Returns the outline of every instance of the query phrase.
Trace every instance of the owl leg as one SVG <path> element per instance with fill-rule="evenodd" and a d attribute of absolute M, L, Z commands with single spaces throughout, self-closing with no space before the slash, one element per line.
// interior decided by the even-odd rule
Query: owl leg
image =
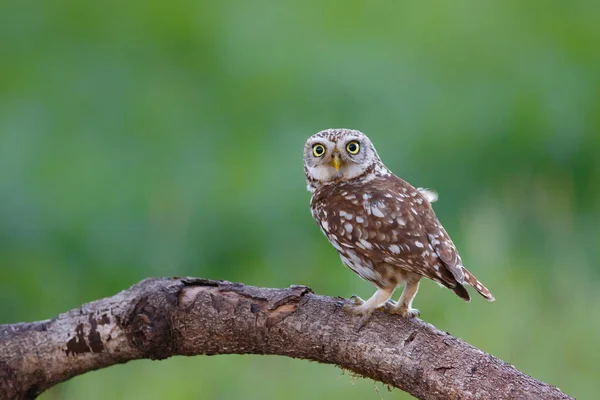
<path fill-rule="evenodd" d="M 417 293 L 419 286 L 419 280 L 414 281 L 407 281 L 405 287 L 399 300 L 393 312 L 394 313 L 402 315 L 403 317 L 410 318 L 415 317 L 420 315 L 419 310 L 412 308 L 412 302 Z"/>

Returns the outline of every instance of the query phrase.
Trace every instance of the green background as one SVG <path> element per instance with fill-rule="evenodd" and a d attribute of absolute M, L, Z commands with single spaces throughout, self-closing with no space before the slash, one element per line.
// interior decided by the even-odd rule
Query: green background
<path fill-rule="evenodd" d="M 579 398 L 594 398 L 600 389 L 600 267 L 600 23 L 600 1 L 433 1 L 429 2 L 339 1 L 157 1 L 102 2 L 5 0 L 0 3 L 0 323 L 45 319 L 94 299 L 109 296 L 148 276 L 194 275 L 272 287 L 306 284 L 321 295 L 369 297 L 374 289 L 345 268 L 310 217 L 302 167 L 302 148 L 307 137 L 319 130 L 334 127 L 356 128 L 368 133 L 388 167 L 412 184 L 436 189 L 441 195 L 434 209 L 459 248 L 466 266 L 491 289 L 498 301 L 491 304 L 476 296 L 470 304 L 429 281 L 423 284 L 415 303 L 425 320 Z M 336 367 L 278 357 L 221 356 L 133 362 L 80 376 L 43 394 L 42 399 L 279 398 L 378 399 L 411 398 L 397 390 L 391 392 L 366 380 L 356 380 Z"/>

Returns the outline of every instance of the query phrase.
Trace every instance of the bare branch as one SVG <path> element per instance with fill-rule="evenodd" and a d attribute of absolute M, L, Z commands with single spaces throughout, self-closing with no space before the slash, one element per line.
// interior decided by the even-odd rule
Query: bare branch
<path fill-rule="evenodd" d="M 140 358 L 162 359 L 176 355 L 253 354 L 274 354 L 338 365 L 361 375 L 404 390 L 421 399 L 572 399 L 554 387 L 533 379 L 500 360 L 417 319 L 407 320 L 395 315 L 377 313 L 359 333 L 355 328 L 357 319 L 343 313 L 341 303 L 345 300 L 315 295 L 307 287 L 295 286 L 285 289 L 258 288 L 241 284 L 192 278 L 158 278 L 147 279 L 112 297 L 95 301 L 46 321 L 0 326 L 0 399 L 26 399 L 35 397 L 53 385 L 85 372 Z"/>

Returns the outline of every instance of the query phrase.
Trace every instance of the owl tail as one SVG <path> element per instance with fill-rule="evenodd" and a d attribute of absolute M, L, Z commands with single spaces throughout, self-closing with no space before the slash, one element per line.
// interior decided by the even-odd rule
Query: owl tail
<path fill-rule="evenodd" d="M 464 275 L 464 279 L 465 283 L 471 286 L 483 297 L 488 301 L 492 302 L 496 299 L 489 290 L 468 271 L 465 269 L 463 269 Z"/>

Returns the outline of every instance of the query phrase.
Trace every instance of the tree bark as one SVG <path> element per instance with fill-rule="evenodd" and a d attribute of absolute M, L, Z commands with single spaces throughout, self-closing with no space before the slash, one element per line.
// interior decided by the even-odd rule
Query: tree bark
<path fill-rule="evenodd" d="M 0 326 L 0 399 L 32 399 L 52 386 L 85 372 L 136 359 L 162 359 L 176 355 L 257 354 L 275 354 L 332 364 L 403 390 L 421 399 L 572 399 L 557 388 L 529 377 L 506 363 L 418 319 L 409 320 L 382 312 L 376 313 L 367 325 L 359 331 L 355 328 L 359 318 L 345 314 L 341 307 L 346 300 L 316 295 L 306 286 L 294 286 L 284 289 L 258 288 L 237 283 L 191 278 L 149 278 L 112 297 L 94 301 L 45 321 Z"/>

